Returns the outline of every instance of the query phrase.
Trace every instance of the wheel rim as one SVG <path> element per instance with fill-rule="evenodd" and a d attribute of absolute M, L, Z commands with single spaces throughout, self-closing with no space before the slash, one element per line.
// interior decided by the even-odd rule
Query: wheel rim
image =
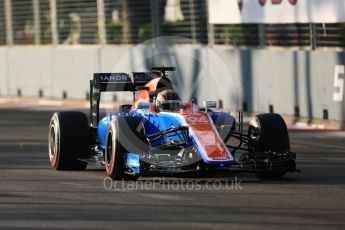
<path fill-rule="evenodd" d="M 54 125 L 52 125 L 50 130 L 49 137 L 49 156 L 51 161 L 55 158 L 56 154 L 56 144 L 57 146 L 56 140 L 55 129 Z"/>
<path fill-rule="evenodd" d="M 250 127 L 249 130 L 249 136 L 251 140 L 257 142 L 259 140 L 261 133 L 259 129 L 259 128 L 254 127 Z"/>
<path fill-rule="evenodd" d="M 111 168 L 112 164 L 112 157 L 113 153 L 112 155 L 113 149 L 112 138 L 112 134 L 111 131 L 108 135 L 107 144 L 106 162 L 107 168 Z"/>

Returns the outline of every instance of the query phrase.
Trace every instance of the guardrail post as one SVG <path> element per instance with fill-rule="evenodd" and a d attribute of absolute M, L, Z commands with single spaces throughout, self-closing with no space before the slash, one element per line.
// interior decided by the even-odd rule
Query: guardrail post
<path fill-rule="evenodd" d="M 5 0 L 5 12 L 6 30 L 6 42 L 9 46 L 13 45 L 13 35 L 12 12 L 12 4 L 11 0 Z"/>
<path fill-rule="evenodd" d="M 310 23 L 309 26 L 310 35 L 310 39 L 311 49 L 314 50 L 315 50 L 317 45 L 316 42 L 316 36 L 315 25 L 314 23 Z"/>
<path fill-rule="evenodd" d="M 159 1 L 155 0 L 151 0 L 150 2 L 151 12 L 151 22 L 153 34 L 153 37 L 159 37 L 161 33 L 160 29 L 159 6 Z"/>
<path fill-rule="evenodd" d="M 107 44 L 106 31 L 105 22 L 104 5 L 104 0 L 97 0 L 97 9 L 98 25 L 99 43 L 102 47 L 103 46 Z"/>
<path fill-rule="evenodd" d="M 57 13 L 56 4 L 56 0 L 50 0 L 50 11 L 51 27 L 52 41 L 55 46 L 59 44 L 58 30 L 57 25 Z"/>
<path fill-rule="evenodd" d="M 127 44 L 131 43 L 130 42 L 130 32 L 131 30 L 130 28 L 131 26 L 128 11 L 129 7 L 128 6 L 129 3 L 127 2 L 130 0 L 121 0 L 122 6 L 122 15 L 123 21 L 122 38 L 122 43 Z"/>
<path fill-rule="evenodd" d="M 260 23 L 259 25 L 258 23 L 258 32 L 259 42 L 259 46 L 260 48 L 264 48 L 265 46 L 265 39 L 266 41 L 264 29 L 264 24 Z"/>
<path fill-rule="evenodd" d="M 209 10 L 208 3 L 209 5 L 208 1 L 206 1 L 206 5 L 207 17 L 207 34 L 208 40 L 208 44 L 211 48 L 215 43 L 214 34 L 214 25 L 210 23 L 209 18 Z"/>
<path fill-rule="evenodd" d="M 32 0 L 33 8 L 34 19 L 35 37 L 35 44 L 38 45 L 41 43 L 40 34 L 40 15 L 39 0 Z"/>
<path fill-rule="evenodd" d="M 193 40 L 193 43 L 195 43 L 197 38 L 196 31 L 196 26 L 195 9 L 194 0 L 189 0 L 190 15 L 191 21 L 191 36 Z"/>

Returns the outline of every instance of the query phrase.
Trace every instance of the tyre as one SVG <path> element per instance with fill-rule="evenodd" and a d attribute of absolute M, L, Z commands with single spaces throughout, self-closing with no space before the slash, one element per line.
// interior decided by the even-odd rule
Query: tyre
<path fill-rule="evenodd" d="M 290 151 L 290 144 L 288 132 L 285 122 L 282 117 L 278 114 L 272 113 L 267 114 L 263 114 L 257 115 L 250 121 L 248 132 L 249 140 L 249 145 L 251 152 L 263 152 L 270 151 L 275 152 L 286 151 Z M 284 176 L 287 172 L 284 170 L 276 170 L 272 171 L 256 172 L 258 177 L 262 177 L 277 178 Z"/>
<path fill-rule="evenodd" d="M 124 179 L 129 180 L 134 180 L 138 178 L 138 175 L 134 176 L 125 173 L 125 157 L 126 153 L 132 153 L 141 154 L 148 151 L 148 144 L 147 140 L 145 136 L 144 127 L 142 123 L 139 119 L 132 117 L 123 117 L 119 116 L 113 118 L 109 125 L 106 138 L 105 161 L 106 171 L 108 176 L 114 180 L 120 180 Z"/>
<path fill-rule="evenodd" d="M 57 112 L 52 116 L 49 127 L 48 143 L 49 151 L 49 157 L 51 166 L 57 170 L 83 170 L 87 167 L 87 162 L 81 161 L 80 162 L 79 158 L 86 155 L 89 150 L 89 125 L 88 120 L 85 114 L 81 112 Z"/>

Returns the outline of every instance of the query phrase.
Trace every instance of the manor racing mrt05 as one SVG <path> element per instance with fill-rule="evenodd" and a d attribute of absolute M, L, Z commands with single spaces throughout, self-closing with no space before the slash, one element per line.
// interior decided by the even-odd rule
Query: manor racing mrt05
<path fill-rule="evenodd" d="M 295 153 L 290 151 L 289 137 L 286 125 L 281 116 L 274 113 L 255 115 L 250 122 L 247 131 L 243 131 L 243 121 L 241 112 L 238 121 L 227 112 L 216 112 L 211 109 L 217 106 L 215 101 L 205 101 L 201 110 L 193 99 L 190 103 L 183 104 L 174 89 L 167 75 L 167 71 L 173 71 L 174 67 L 155 67 L 149 72 L 117 73 L 96 73 L 90 83 L 90 120 L 83 112 L 57 112 L 52 116 L 49 128 L 49 156 L 52 167 L 58 170 L 84 170 L 89 162 L 104 166 L 109 177 L 115 180 L 134 180 L 141 176 L 156 174 L 161 175 L 184 173 L 196 173 L 201 172 L 211 174 L 216 171 L 239 171 L 252 172 L 261 177 L 281 177 L 287 173 L 296 171 Z M 128 91 L 133 93 L 134 101 L 131 105 L 120 105 L 118 113 L 107 114 L 104 118 L 99 118 L 99 106 L 102 92 Z"/>

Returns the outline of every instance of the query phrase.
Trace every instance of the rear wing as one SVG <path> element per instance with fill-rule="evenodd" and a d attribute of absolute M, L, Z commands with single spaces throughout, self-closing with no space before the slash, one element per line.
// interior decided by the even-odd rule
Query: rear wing
<path fill-rule="evenodd" d="M 158 77 L 160 76 L 151 72 L 135 72 L 133 73 L 95 73 L 92 81 L 91 79 L 91 84 L 102 92 L 108 92 L 131 91 L 136 91 L 137 88 L 145 85 L 146 83 L 154 78 Z"/>
<path fill-rule="evenodd" d="M 94 80 L 90 80 L 90 124 L 91 128 L 97 128 L 99 119 L 99 105 L 101 96 L 101 92 L 118 92 L 129 91 L 134 93 L 136 91 L 141 87 L 143 87 L 146 83 L 155 78 L 161 75 L 153 72 L 135 72 L 133 73 L 95 73 L 93 79 Z"/>

